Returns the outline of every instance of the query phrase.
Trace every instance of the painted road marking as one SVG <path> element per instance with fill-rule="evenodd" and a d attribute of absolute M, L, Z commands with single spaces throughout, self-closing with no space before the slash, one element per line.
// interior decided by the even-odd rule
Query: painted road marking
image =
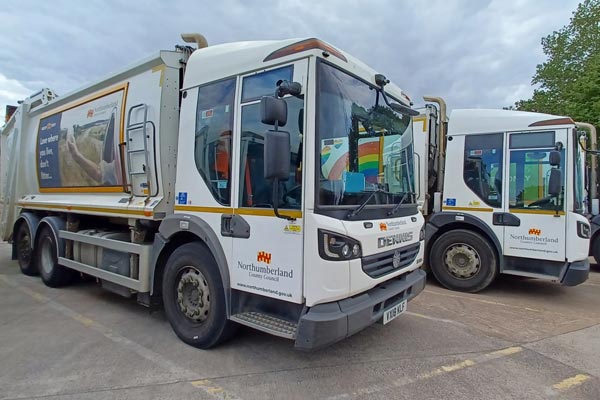
<path fill-rule="evenodd" d="M 586 283 L 582 283 L 581 285 L 590 286 L 600 287 L 600 284 L 590 283 L 584 282 Z"/>
<path fill-rule="evenodd" d="M 228 392 L 223 388 L 208 379 L 198 380 L 191 380 L 197 378 L 197 374 L 181 367 L 152 350 L 145 347 L 124 337 L 98 322 L 75 311 L 70 308 L 59 303 L 46 296 L 20 284 L 4 275 L 0 275 L 0 280 L 9 286 L 26 294 L 38 301 L 46 305 L 59 312 L 65 316 L 100 334 L 106 338 L 120 345 L 167 370 L 170 373 L 182 378 L 168 383 L 175 383 L 183 381 L 188 381 L 195 387 L 216 398 L 226 400 L 241 400 L 240 398 Z"/>
<path fill-rule="evenodd" d="M 487 362 L 518 353 L 524 350 L 521 346 L 515 346 L 497 350 L 457 362 L 453 364 L 441 366 L 425 373 L 419 374 L 415 378 L 403 377 L 391 382 L 383 383 L 364 388 L 359 389 L 353 392 L 331 396 L 327 400 L 337 400 L 357 397 L 362 396 L 367 396 L 386 390 L 395 389 L 406 385 L 436 377 L 445 374 L 454 372 L 482 364 Z"/>
<path fill-rule="evenodd" d="M 579 374 L 572 377 L 565 379 L 559 383 L 552 385 L 553 389 L 560 391 L 565 391 L 569 389 L 582 384 L 586 381 L 590 379 L 590 376 L 586 374 Z"/>
<path fill-rule="evenodd" d="M 467 327 L 467 325 L 457 321 L 441 318 L 426 315 L 419 313 L 409 311 L 405 311 L 404 314 L 416 317 L 423 319 L 450 324 L 455 325 L 462 327 Z"/>
<path fill-rule="evenodd" d="M 452 294 L 448 293 L 444 293 L 427 289 L 422 292 L 443 296 L 460 299 L 473 301 L 476 302 L 510 308 L 512 308 L 534 312 L 544 312 L 545 310 L 526 307 L 517 306 L 500 302 L 471 297 Z"/>

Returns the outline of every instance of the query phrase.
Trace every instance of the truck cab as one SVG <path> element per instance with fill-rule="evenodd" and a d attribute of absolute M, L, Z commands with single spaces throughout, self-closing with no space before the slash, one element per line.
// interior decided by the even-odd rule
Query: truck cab
<path fill-rule="evenodd" d="M 591 226 L 584 215 L 583 179 L 579 141 L 574 121 L 567 117 L 517 111 L 472 109 L 454 110 L 446 122 L 437 107 L 427 106 L 415 121 L 414 131 L 423 133 L 417 153 L 429 162 L 429 176 L 420 175 L 421 186 L 430 190 L 422 192 L 420 200 L 427 219 L 426 229 L 428 266 L 437 280 L 450 289 L 474 292 L 487 287 L 499 273 L 551 280 L 572 287 L 585 281 L 589 272 L 588 252 Z"/>

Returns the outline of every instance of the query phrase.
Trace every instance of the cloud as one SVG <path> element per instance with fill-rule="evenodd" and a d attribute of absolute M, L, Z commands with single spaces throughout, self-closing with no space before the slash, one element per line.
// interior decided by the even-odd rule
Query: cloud
<path fill-rule="evenodd" d="M 151 0 L 141 3 L 133 1 L 97 0 L 76 3 L 62 0 L 42 3 L 30 0 L 21 0 L 18 7 L 6 8 L 0 12 L 0 67 L 4 78 L 23 86 L 16 93 L 39 90 L 43 86 L 62 94 L 99 79 L 161 49 L 170 49 L 177 43 L 181 32 L 200 31 L 213 44 L 233 41 L 298 37 L 319 37 L 354 55 L 390 78 L 407 92 L 416 102 L 425 94 L 444 96 L 450 108 L 469 107 L 501 107 L 532 94 L 530 81 L 537 64 L 545 61 L 539 39 L 567 23 L 577 0 L 513 1 L 490 0 L 478 2 L 463 0 L 422 2 L 335 0 L 322 1 L 292 0 L 275 3 L 259 1 L 247 2 L 224 0 L 216 2 L 166 1 Z M 0 98 L 0 107 L 4 110 L 4 104 L 11 98 Z M 30 86 L 34 80 L 42 86 Z"/>
<path fill-rule="evenodd" d="M 0 105 L 2 105 L 0 111 L 0 127 L 4 124 L 6 105 L 17 105 L 18 101 L 22 100 L 35 92 L 31 88 L 31 86 L 36 86 L 36 83 L 24 83 L 14 79 L 10 79 L 1 73 L 0 74 Z"/>

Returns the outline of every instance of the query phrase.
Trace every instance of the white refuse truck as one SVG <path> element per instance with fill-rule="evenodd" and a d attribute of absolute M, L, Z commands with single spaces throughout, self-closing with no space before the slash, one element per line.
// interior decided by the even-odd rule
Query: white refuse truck
<path fill-rule="evenodd" d="M 230 336 L 238 323 L 293 340 L 297 348 L 310 350 L 336 342 L 378 321 L 387 323 L 406 310 L 407 303 L 424 288 L 424 218 L 418 209 L 414 192 L 412 115 L 416 115 L 406 95 L 383 76 L 350 55 L 316 39 L 232 43 L 208 47 L 202 35 L 184 35 L 184 40 L 197 43 L 198 49 L 179 45 L 175 51 L 166 51 L 63 97 L 47 89 L 23 101 L 1 133 L 3 212 L 0 226 L 3 239 L 13 241 L 13 255 L 25 275 L 40 275 L 46 286 L 64 286 L 82 273 L 97 278 L 105 288 L 149 306 L 163 303 L 167 318 L 178 336 L 189 345 L 208 349 Z"/>
<path fill-rule="evenodd" d="M 588 255 L 591 230 L 587 216 L 584 184 L 585 156 L 574 121 L 567 117 L 536 113 L 502 110 L 465 109 L 452 111 L 448 122 L 445 103 L 442 98 L 426 97 L 428 104 L 414 120 L 415 163 L 418 177 L 416 191 L 419 204 L 426 218 L 426 254 L 427 266 L 442 285 L 453 290 L 476 292 L 488 286 L 499 273 L 551 280 L 572 287 L 585 281 L 589 273 Z"/>

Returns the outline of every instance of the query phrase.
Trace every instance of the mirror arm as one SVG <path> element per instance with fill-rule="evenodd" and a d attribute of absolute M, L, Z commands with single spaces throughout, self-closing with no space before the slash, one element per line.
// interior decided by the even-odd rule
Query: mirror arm
<path fill-rule="evenodd" d="M 278 208 L 279 204 L 279 180 L 278 178 L 274 178 L 272 182 L 273 184 L 273 193 L 272 197 L 274 212 L 275 216 L 281 219 L 284 219 L 290 221 L 295 221 L 296 218 L 286 215 L 281 215 Z"/>

